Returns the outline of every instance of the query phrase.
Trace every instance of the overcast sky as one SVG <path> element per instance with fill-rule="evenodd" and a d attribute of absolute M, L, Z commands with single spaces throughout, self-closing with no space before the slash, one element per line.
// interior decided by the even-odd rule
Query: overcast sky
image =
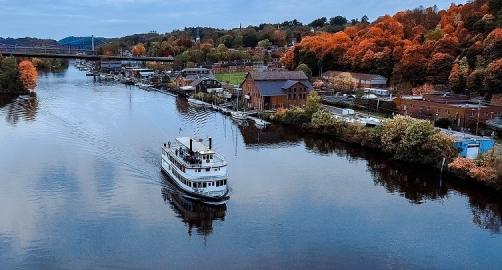
<path fill-rule="evenodd" d="M 188 26 L 208 26 L 222 28 L 229 28 L 238 27 L 241 22 L 243 26 L 255 25 L 265 22 L 275 23 L 296 18 L 302 22 L 307 23 L 318 17 L 332 17 L 338 15 L 342 15 L 348 18 L 359 18 L 366 14 L 372 20 L 381 15 L 394 13 L 400 10 L 415 8 L 419 6 L 431 6 L 435 4 L 440 8 L 447 8 L 452 0 L 285 0 L 218 0 L 214 1 L 203 0 L 78 0 L 0 0 L 0 37 L 34 37 L 60 39 L 69 35 L 82 36 L 91 35 L 109 37 L 117 37 L 135 33 L 143 33 L 153 30 L 162 33 Z M 466 0 L 455 0 L 457 4 Z"/>

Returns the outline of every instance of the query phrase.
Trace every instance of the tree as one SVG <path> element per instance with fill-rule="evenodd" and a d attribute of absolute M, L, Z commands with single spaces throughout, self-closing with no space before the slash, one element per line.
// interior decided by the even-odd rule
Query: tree
<path fill-rule="evenodd" d="M 141 43 L 138 44 L 134 46 L 133 46 L 132 50 L 132 54 L 137 57 L 139 56 L 143 56 L 144 55 L 146 51 L 145 46 Z"/>
<path fill-rule="evenodd" d="M 309 25 L 310 27 L 319 28 L 325 26 L 326 22 L 327 24 L 327 19 L 326 17 L 322 17 L 317 19 L 316 19 L 312 21 Z"/>
<path fill-rule="evenodd" d="M 432 57 L 427 67 L 427 81 L 434 84 L 446 84 L 449 76 L 454 59 L 451 55 L 443 53 L 435 53 Z"/>
<path fill-rule="evenodd" d="M 313 91 L 307 96 L 305 111 L 309 116 L 310 117 L 320 109 L 321 99 L 317 92 Z"/>
<path fill-rule="evenodd" d="M 485 94 L 484 93 L 484 84 L 485 70 L 482 68 L 478 68 L 471 72 L 467 78 L 466 84 L 467 90 L 471 93 L 477 93 L 481 95 Z"/>
<path fill-rule="evenodd" d="M 269 48 L 272 44 L 268 39 L 266 39 L 259 41 L 258 44 L 259 47 L 265 49 Z"/>
<path fill-rule="evenodd" d="M 488 96 L 491 97 L 491 95 L 496 94 L 502 93 L 502 88 L 501 90 L 502 82 L 502 58 L 499 59 L 494 61 L 488 65 L 486 72 L 485 80 L 484 82 L 486 89 L 488 92 Z"/>
<path fill-rule="evenodd" d="M 19 79 L 18 72 L 18 66 L 15 58 L 11 57 L 6 58 L 0 58 L 0 93 L 6 92 L 7 93 L 17 93 L 23 91 L 23 86 Z"/>
<path fill-rule="evenodd" d="M 247 28 L 243 31 L 242 36 L 242 43 L 244 47 L 256 47 L 258 40 L 257 33 L 255 29 L 253 28 Z"/>
<path fill-rule="evenodd" d="M 488 35 L 484 41 L 484 51 L 487 56 L 488 56 L 488 60 L 494 60 L 502 57 L 502 28 L 496 28 Z"/>
<path fill-rule="evenodd" d="M 38 74 L 36 69 L 33 65 L 31 61 L 29 61 L 25 60 L 25 61 L 20 62 L 18 69 L 19 69 L 19 79 L 21 82 L 25 90 L 27 90 L 34 91 L 36 87 Z"/>
<path fill-rule="evenodd" d="M 462 58 L 462 59 L 453 65 L 448 79 L 449 80 L 449 84 L 452 90 L 456 93 L 460 93 L 464 92 L 466 87 L 467 77 L 469 74 L 469 67 L 466 56 Z"/>
<path fill-rule="evenodd" d="M 329 127 L 333 126 L 336 122 L 334 118 L 331 114 L 331 113 L 326 110 L 322 109 L 321 109 L 314 113 L 313 113 L 311 122 L 314 126 L 319 127 Z"/>
<path fill-rule="evenodd" d="M 295 69 L 298 71 L 303 71 L 307 76 L 309 79 L 310 81 L 312 78 L 312 71 L 307 65 L 302 63 L 303 64 L 297 65 L 299 66 Z"/>
<path fill-rule="evenodd" d="M 442 38 L 444 34 L 443 33 L 440 27 L 436 27 L 435 29 L 431 30 L 425 34 L 425 37 L 427 41 L 436 41 Z"/>
<path fill-rule="evenodd" d="M 364 15 L 361 19 L 361 23 L 366 24 L 370 23 L 369 22 L 369 20 L 368 16 Z"/>
<path fill-rule="evenodd" d="M 348 23 L 348 21 L 345 17 L 341 16 L 338 16 L 330 18 L 330 22 L 329 20 L 330 25 L 342 26 Z"/>
<path fill-rule="evenodd" d="M 346 92 L 350 92 L 353 91 L 356 86 L 353 79 L 352 75 L 348 72 L 342 72 L 332 78 L 331 83 L 333 87 L 336 91 Z"/>

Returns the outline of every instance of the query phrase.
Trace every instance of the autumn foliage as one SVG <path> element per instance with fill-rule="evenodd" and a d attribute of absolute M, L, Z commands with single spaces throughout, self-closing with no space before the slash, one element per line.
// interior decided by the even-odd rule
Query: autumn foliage
<path fill-rule="evenodd" d="M 33 91 L 34 90 L 36 86 L 38 74 L 36 69 L 32 63 L 33 62 L 29 61 L 25 60 L 25 61 L 20 62 L 18 67 L 19 75 L 19 79 L 23 85 L 24 89 Z"/>
<path fill-rule="evenodd" d="M 379 18 L 371 24 L 357 24 L 337 33 L 323 33 L 307 37 L 285 54 L 282 60 L 285 66 L 292 69 L 302 63 L 308 64 L 316 75 L 320 66 L 324 70 L 355 71 L 380 74 L 389 77 L 393 86 L 400 89 L 407 89 L 411 94 L 411 89 L 426 84 L 438 85 L 460 93 L 470 91 L 489 96 L 496 93 L 502 93 L 502 87 L 493 87 L 499 80 L 497 74 L 502 56 L 502 11 L 495 3 L 498 1 L 474 0 L 462 5 L 453 4 L 446 10 L 437 10 L 433 8 L 417 9 L 400 12 L 392 16 L 387 15 Z M 472 89 L 466 87 L 472 74 L 471 82 L 478 85 Z"/>
<path fill-rule="evenodd" d="M 140 43 L 141 44 L 138 44 L 134 46 L 133 47 L 131 51 L 134 56 L 143 56 L 145 54 L 146 50 L 144 45 Z"/>

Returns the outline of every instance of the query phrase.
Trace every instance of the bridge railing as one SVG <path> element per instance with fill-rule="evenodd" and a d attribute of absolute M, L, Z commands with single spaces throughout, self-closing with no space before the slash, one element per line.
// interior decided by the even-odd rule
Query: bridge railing
<path fill-rule="evenodd" d="M 93 54 L 95 53 L 91 50 L 79 48 L 75 48 L 70 46 L 67 47 L 63 46 L 50 46 L 38 47 L 20 46 L 12 45 L 0 44 L 0 53 L 40 53 L 63 54 Z"/>

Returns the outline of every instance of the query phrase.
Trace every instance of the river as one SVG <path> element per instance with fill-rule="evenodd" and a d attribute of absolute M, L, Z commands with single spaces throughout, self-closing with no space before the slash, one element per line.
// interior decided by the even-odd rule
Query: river
<path fill-rule="evenodd" d="M 183 99 L 156 92 L 150 92 L 112 82 L 100 83 L 71 67 L 65 73 L 41 75 L 35 97 L 0 98 L 0 266 L 5 269 L 305 269 L 502 269 L 502 199 L 497 195 L 458 183 L 424 168 L 392 162 L 377 154 L 327 138 L 303 135 L 295 130 L 275 125 L 263 131 L 250 126 L 238 126 L 230 119 L 216 112 L 192 108 Z M 232 190 L 232 197 L 225 207 L 210 207 L 184 200 L 160 171 L 161 144 L 179 135 L 211 136 L 215 147 L 229 162 L 229 180 Z"/>

